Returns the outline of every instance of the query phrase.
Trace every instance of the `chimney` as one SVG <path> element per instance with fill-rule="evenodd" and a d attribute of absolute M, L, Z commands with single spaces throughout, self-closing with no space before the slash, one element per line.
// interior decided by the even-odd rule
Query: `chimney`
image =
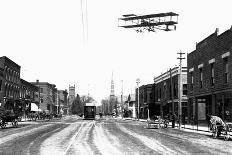
<path fill-rule="evenodd" d="M 216 28 L 215 33 L 217 36 L 219 32 L 219 28 Z"/>

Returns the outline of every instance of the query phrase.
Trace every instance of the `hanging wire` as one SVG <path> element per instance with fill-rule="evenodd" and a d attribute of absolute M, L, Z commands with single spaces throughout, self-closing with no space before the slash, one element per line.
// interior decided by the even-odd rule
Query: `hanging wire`
<path fill-rule="evenodd" d="M 86 40 L 88 44 L 88 8 L 87 10 L 88 7 L 87 0 L 86 1 L 86 6 L 85 4 L 86 10 L 85 18 L 86 16 L 85 20 L 86 18 Z"/>
<path fill-rule="evenodd" d="M 81 3 L 81 8 L 82 22 L 82 27 L 83 39 L 83 43 L 85 46 L 85 28 L 84 19 L 83 6 L 82 0 L 80 1 Z"/>

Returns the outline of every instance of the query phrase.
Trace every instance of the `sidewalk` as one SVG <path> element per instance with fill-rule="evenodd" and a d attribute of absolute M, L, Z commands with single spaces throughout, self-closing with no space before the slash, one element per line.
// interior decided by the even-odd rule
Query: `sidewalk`
<path fill-rule="evenodd" d="M 187 124 L 182 124 L 181 129 L 182 130 L 188 132 L 192 132 L 204 134 L 211 135 L 211 134 L 207 125 L 206 124 L 202 125 L 197 125 L 199 126 L 195 125 Z M 131 120 L 136 121 L 145 122 L 148 120 L 146 119 L 139 119 L 139 120 L 136 118 L 123 118 L 123 120 Z M 175 126 L 176 127 L 171 129 L 177 129 L 179 130 L 178 124 L 176 122 Z M 171 128 L 171 122 L 169 122 L 168 128 Z"/>

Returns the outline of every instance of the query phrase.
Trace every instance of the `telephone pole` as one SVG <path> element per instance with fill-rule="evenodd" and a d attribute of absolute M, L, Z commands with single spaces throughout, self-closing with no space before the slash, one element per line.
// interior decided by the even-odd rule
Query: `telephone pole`
<path fill-rule="evenodd" d="M 137 117 L 139 121 L 139 107 L 140 109 L 139 104 L 139 89 L 140 79 L 138 77 L 136 80 L 138 93 L 138 103 L 137 107 L 138 109 L 137 110 L 138 114 Z"/>
<path fill-rule="evenodd" d="M 182 60 L 186 58 L 182 57 L 183 54 L 186 54 L 181 51 L 178 53 L 177 53 L 179 56 L 180 57 L 176 58 L 180 60 L 179 69 L 179 101 L 178 112 L 179 128 L 180 130 L 182 123 L 182 92 L 183 88 L 181 87 L 183 87 L 182 82 Z"/>
<path fill-rule="evenodd" d="M 121 90 L 122 88 L 121 93 L 121 107 L 120 105 L 121 109 L 120 109 L 122 117 L 123 117 L 124 113 L 124 109 L 123 96 L 123 80 L 121 80 L 122 86 Z"/>

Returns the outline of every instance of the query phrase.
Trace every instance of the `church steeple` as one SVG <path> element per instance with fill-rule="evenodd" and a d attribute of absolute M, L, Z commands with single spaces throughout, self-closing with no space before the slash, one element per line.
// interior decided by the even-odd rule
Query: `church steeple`
<path fill-rule="evenodd" d="M 114 85 L 113 76 L 113 72 L 112 72 L 111 85 L 110 97 L 114 97 L 115 96 L 114 91 Z"/>

